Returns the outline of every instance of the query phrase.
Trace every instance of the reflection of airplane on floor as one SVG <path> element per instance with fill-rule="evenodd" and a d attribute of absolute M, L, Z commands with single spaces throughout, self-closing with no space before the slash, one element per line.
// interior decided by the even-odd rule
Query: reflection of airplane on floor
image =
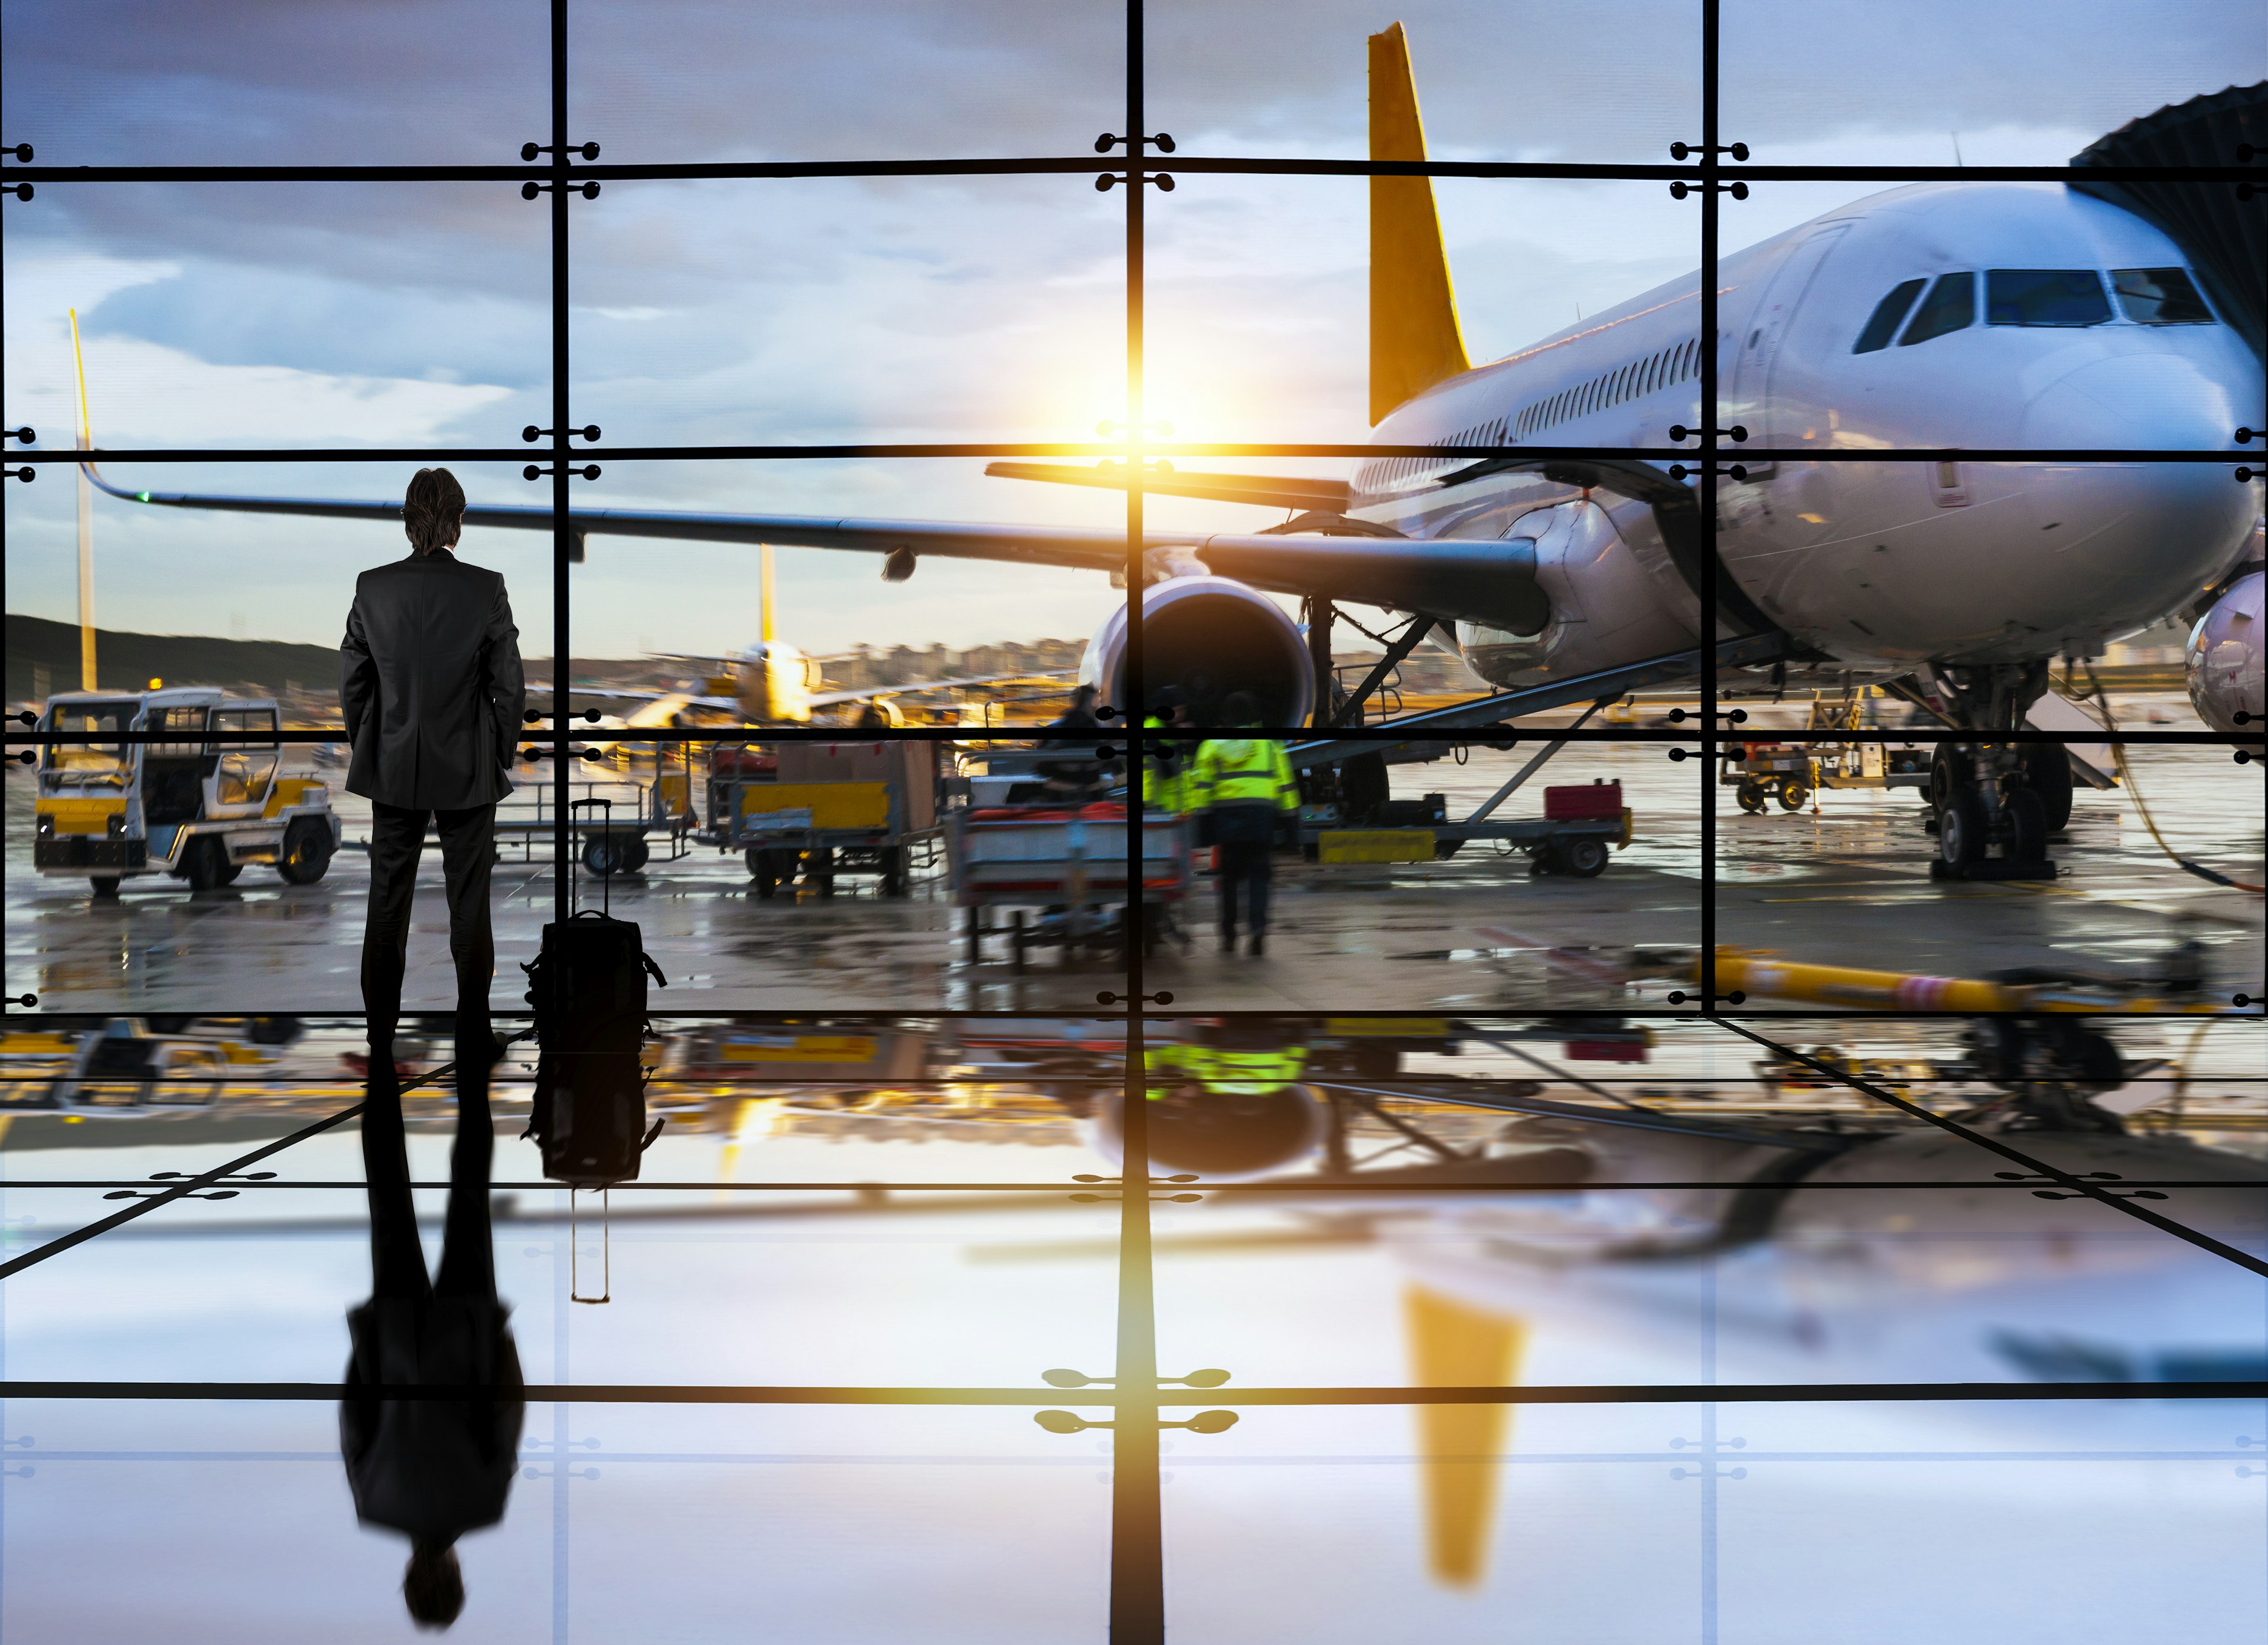
<path fill-rule="evenodd" d="M 2235 433 L 2259 421 L 2263 314 L 2254 233 L 2236 220 L 2191 223 L 2174 202 L 2235 200 L 2189 184 L 1933 182 L 1859 200 L 1721 261 L 1718 336 L 1700 337 L 1698 275 L 1659 287 L 1486 366 L 1469 365 L 1427 179 L 1372 179 L 1371 409 L 1377 444 L 1428 452 L 1360 462 L 1350 480 L 1145 472 L 1145 490 L 1290 510 L 1285 525 L 1254 532 L 1148 532 L 1142 603 L 1145 679 L 1126 679 L 1125 611 L 1115 606 L 1089 645 L 1083 672 L 1122 709 L 1178 685 L 1204 723 L 1229 691 L 1253 691 L 1272 727 L 1301 725 L 1314 705 L 1335 600 L 1410 613 L 1399 648 L 1442 631 L 1482 679 L 1528 694 L 1493 703 L 1489 719 L 1697 672 L 1705 645 L 1745 667 L 1880 681 L 1939 700 L 1973 743 L 1946 745 L 1931 778 L 1942 856 L 1964 869 L 1992 844 L 2036 863 L 2069 800 L 2070 775 L 2055 758 L 2001 739 L 2045 694 L 2050 658 L 2082 655 L 2232 585 L 2260 495 L 2220 464 L 1851 460 L 1881 450 L 2243 451 Z M 929 555 L 1123 571 L 1123 534 L 1084 527 L 602 510 L 573 510 L 571 532 L 806 547 L 877 554 L 895 585 Z M 2165 143 L 2233 165 L 2237 140 L 2268 100 L 2266 84 L 2205 97 L 2135 122 L 2079 157 L 2088 166 L 2154 164 Z M 1372 39 L 1372 155 L 1420 159 L 1425 154 L 1400 26 Z M 1749 449 L 1796 453 L 1734 467 L 1709 499 L 1670 458 L 1565 459 L 1554 448 L 1675 446 L 1711 417 Z M 2261 674 L 2257 622 L 2213 627 L 2199 703 L 2223 727 Z M 373 519 L 397 518 L 393 503 L 158 494 L 105 488 L 145 503 Z M 995 473 L 1123 489 L 1124 469 L 1009 464 Z M 548 508 L 474 507 L 468 525 L 552 530 Z M 1320 621 L 1304 633 L 1270 596 L 1300 595 Z M 1719 629 L 1702 635 L 1700 607 L 1713 555 Z M 1703 350 L 1717 360 L 1718 406 L 1698 403 Z"/>
<path fill-rule="evenodd" d="M 1514 1384 L 1534 1337 L 1638 1351 L 1657 1366 L 1716 1364 L 1718 1380 L 1802 1383 L 2268 1381 L 2255 1276 L 2101 1207 L 2017 1180 L 2002 1157 L 1883 1109 L 1881 1119 L 1675 1115 L 1640 1105 L 1584 1109 L 1537 1096 L 1528 1082 L 1314 1079 L 1306 1045 L 1278 1028 L 1232 1021 L 1150 1061 L 1153 1171 L 1200 1170 L 1207 1182 L 1272 1175 L 1271 1192 L 1212 1191 L 1210 1201 L 1278 1210 L 1284 1223 L 1156 1235 L 1160 1257 L 1255 1256 L 1374 1242 L 1390 1250 L 1409 1280 L 1403 1312 L 1416 1384 Z M 2058 1169 L 2154 1198 L 2165 1214 L 2256 1253 L 2268 1247 L 2268 1199 L 2259 1160 L 2163 1132 L 2129 1133 L 2110 1095 L 2143 1073 L 2096 1030 L 2044 1019 L 1988 1018 L 1977 1023 L 1961 1061 L 1933 1066 L 1927 1083 L 1984 1086 L 1963 1120 Z M 1445 1583 L 1474 1584 L 1485 1571 L 1498 1461 L 1511 1443 L 1511 1406 L 1462 1404 L 1418 1407 L 1432 1568 Z M 1355 1112 L 1388 1126 L 1416 1164 L 1351 1164 L 1344 1127 Z M 1443 1137 L 1428 1116 L 1447 1105 L 1506 1113 L 1509 1123 L 1484 1142 Z M 1116 1164 L 1119 1105 L 1110 1093 L 1088 1123 L 1098 1152 Z M 999 1258 L 1112 1254 L 1108 1242 L 990 1248 Z"/>

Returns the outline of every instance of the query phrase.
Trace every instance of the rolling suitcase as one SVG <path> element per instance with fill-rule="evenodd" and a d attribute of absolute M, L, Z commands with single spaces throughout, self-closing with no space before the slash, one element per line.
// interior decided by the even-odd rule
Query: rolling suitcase
<path fill-rule="evenodd" d="M 643 949 L 638 924 L 611 918 L 609 900 L 599 910 L 575 910 L 567 920 L 546 924 L 537 959 L 524 966 L 540 1053 L 535 1092 L 526 1135 L 537 1140 L 546 1177 L 578 1188 L 600 1188 L 637 1177 L 642 1155 L 664 1123 L 646 1124 L 642 1048 L 648 1035 L 647 980 L 666 988 L 667 980 Z M 575 855 L 571 816 L 571 851 L 561 870 L 570 875 L 571 909 Z M 576 801 L 571 810 L 611 805 L 610 801 Z"/>

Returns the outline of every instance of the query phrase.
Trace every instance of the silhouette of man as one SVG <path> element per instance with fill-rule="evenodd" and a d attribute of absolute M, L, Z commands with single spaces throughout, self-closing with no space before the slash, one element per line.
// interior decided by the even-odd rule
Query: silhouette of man
<path fill-rule="evenodd" d="M 440 835 L 462 1039 L 484 1036 L 494 958 L 489 899 L 495 805 L 506 793 L 524 709 L 525 684 L 512 611 L 500 574 L 460 562 L 453 554 L 467 499 L 447 469 L 419 469 L 408 488 L 402 516 L 413 554 L 360 575 L 342 644 L 341 707 L 352 750 L 346 789 L 372 802 L 371 887 L 360 973 L 373 1065 L 387 1061 L 399 1014 L 416 872 L 429 818 Z"/>
<path fill-rule="evenodd" d="M 489 1207 L 492 1131 L 488 1110 L 485 1025 L 478 1046 L 459 1038 L 458 1128 L 453 1149 L 442 1259 L 437 1279 L 429 1281 L 410 1192 L 400 1092 L 390 1059 L 373 1059 L 361 1133 L 370 1213 L 372 1296 L 348 1315 L 352 1348 L 341 1406 L 342 1450 L 359 1521 L 402 1532 L 412 1543 L 402 1589 L 408 1610 L 420 1627 L 447 1628 L 461 1611 L 465 1590 L 453 1544 L 464 1533 L 501 1521 L 512 1481 L 525 1409 L 522 1375 L 505 1309 L 497 1296 Z M 419 1386 L 475 1389 L 469 1398 L 427 1400 L 387 1399 L 386 1389 Z"/>

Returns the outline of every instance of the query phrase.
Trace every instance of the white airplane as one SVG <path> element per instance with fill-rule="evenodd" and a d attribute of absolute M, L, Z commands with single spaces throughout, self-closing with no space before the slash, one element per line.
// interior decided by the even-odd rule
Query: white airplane
<path fill-rule="evenodd" d="M 1081 665 L 1107 705 L 1138 712 L 1166 685 L 1179 687 L 1203 723 L 1230 691 L 1252 691 L 1273 729 L 1305 725 L 1316 701 L 1315 645 L 1269 594 L 1389 607 L 1443 628 L 1482 680 L 1515 689 L 1642 667 L 1696 669 L 1699 646 L 1737 640 L 1736 660 L 1833 680 L 1869 679 L 1936 697 L 1977 743 L 1945 746 L 1932 783 L 1942 856 L 1957 867 L 1983 858 L 1988 843 L 2035 860 L 2069 811 L 2068 763 L 2000 741 L 2044 694 L 2051 657 L 2093 655 L 2230 580 L 2261 499 L 2224 464 L 1830 460 L 1888 449 L 2248 451 L 2235 434 L 2264 423 L 2259 297 L 2240 251 L 2250 229 L 2234 219 L 2177 240 L 2152 185 L 1928 183 L 1869 196 L 1720 261 L 1716 337 L 1699 335 L 1699 275 L 1669 283 L 1487 365 L 1469 367 L 1428 179 L 1372 179 L 1371 402 L 1374 444 L 1440 450 L 1360 462 L 1351 481 L 1190 474 L 1145 475 L 1145 491 L 1291 508 L 1297 517 L 1263 532 L 1147 532 L 1142 599 L 1144 679 L 1127 680 L 1126 610 L 1114 603 Z M 756 543 L 874 553 L 895 585 L 931 555 L 1124 571 L 1123 532 L 1002 524 L 575 509 L 567 520 L 578 550 L 592 533 Z M 1821 454 L 1754 464 L 1717 489 L 1713 532 L 1698 483 L 1666 457 L 1569 459 L 1532 448 L 1666 448 L 1699 423 L 1703 349 L 1714 351 L 1718 428 L 1744 430 L 1748 447 Z M 2089 150 L 2090 161 L 2128 164 L 2169 129 L 2233 163 L 2237 124 L 2268 103 L 2268 82 L 2161 111 Z M 1425 140 L 1400 25 L 1370 40 L 1373 158 L 1422 160 Z M 2231 615 L 2215 632 L 2207 719 L 2221 729 L 2261 677 L 2259 625 Z M 394 503 L 162 494 L 103 488 L 151 504 L 377 519 L 399 518 Z M 996 463 L 995 474 L 1124 488 L 1123 466 Z M 466 525 L 552 530 L 549 508 L 479 506 Z M 1716 555 L 1719 632 L 1701 635 L 1701 588 Z"/>

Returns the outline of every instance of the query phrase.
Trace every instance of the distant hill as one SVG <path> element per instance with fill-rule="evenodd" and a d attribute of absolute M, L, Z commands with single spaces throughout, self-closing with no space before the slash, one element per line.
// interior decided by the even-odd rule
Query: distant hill
<path fill-rule="evenodd" d="M 112 689 L 143 689 L 153 677 L 173 685 L 211 685 L 234 689 L 254 687 L 258 694 L 275 694 L 294 681 L 303 690 L 335 692 L 339 664 L 335 647 L 197 635 L 167 635 L 97 629 L 97 658 L 99 686 Z M 5 693 L 11 702 L 33 698 L 41 684 L 48 694 L 79 689 L 79 633 L 77 626 L 17 613 L 5 614 Z"/>

